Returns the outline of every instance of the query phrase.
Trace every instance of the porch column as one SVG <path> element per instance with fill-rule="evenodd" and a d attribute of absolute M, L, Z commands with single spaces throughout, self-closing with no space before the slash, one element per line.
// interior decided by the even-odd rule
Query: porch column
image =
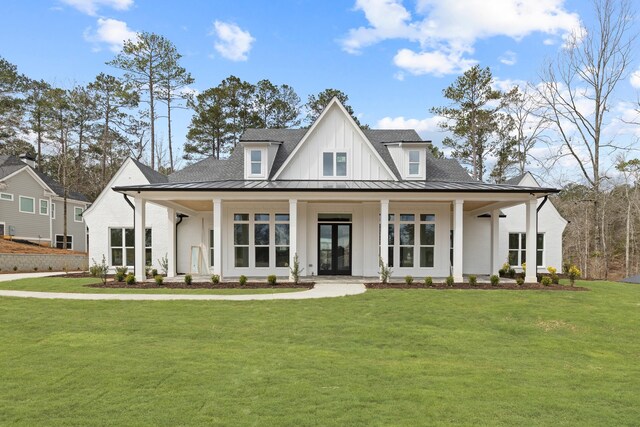
<path fill-rule="evenodd" d="M 533 197 L 526 202 L 526 268 L 525 283 L 536 283 L 537 281 L 537 234 L 537 199 Z"/>
<path fill-rule="evenodd" d="M 504 260 L 500 259 L 499 242 L 500 233 L 499 224 L 500 214 L 500 210 L 492 210 L 491 213 L 491 261 L 491 275 L 498 275 L 499 271 Z"/>
<path fill-rule="evenodd" d="M 388 246 L 389 234 L 388 236 L 389 229 L 388 225 L 389 211 L 389 200 L 381 200 L 380 203 L 380 256 L 382 263 L 384 263 L 385 267 L 389 267 L 389 263 L 388 254 L 389 256 Z"/>
<path fill-rule="evenodd" d="M 167 275 L 169 277 L 175 277 L 177 268 L 176 263 L 176 211 L 172 208 L 167 208 L 168 229 L 167 252 L 167 260 L 168 264 Z"/>
<path fill-rule="evenodd" d="M 297 234 L 298 224 L 297 219 L 298 205 L 297 199 L 290 199 L 289 202 L 289 256 L 289 279 L 293 281 L 293 276 L 291 272 L 291 268 L 293 268 L 294 263 L 294 259 L 298 251 L 297 244 Z"/>
<path fill-rule="evenodd" d="M 463 282 L 463 200 L 455 200 L 453 203 L 453 233 L 454 237 L 453 246 L 453 273 L 452 275 L 455 282 Z"/>
<path fill-rule="evenodd" d="M 134 221 L 135 234 L 134 239 L 134 245 L 135 261 L 134 270 L 136 281 L 143 281 L 146 279 L 145 268 L 146 263 L 145 254 L 146 204 L 145 199 L 138 195 L 134 199 L 135 212 Z"/>
<path fill-rule="evenodd" d="M 214 248 L 213 273 L 218 275 L 222 278 L 223 269 L 222 268 L 222 254 L 224 250 L 222 246 L 223 242 L 222 235 L 222 200 L 216 197 L 213 201 L 213 244 Z"/>

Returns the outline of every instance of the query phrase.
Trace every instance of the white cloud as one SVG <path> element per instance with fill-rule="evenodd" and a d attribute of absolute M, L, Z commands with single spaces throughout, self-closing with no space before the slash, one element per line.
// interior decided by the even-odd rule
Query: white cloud
<path fill-rule="evenodd" d="M 96 16 L 98 11 L 102 7 L 107 7 L 115 10 L 122 11 L 128 10 L 135 2 L 132 0 L 59 0 L 63 3 L 70 6 L 87 15 Z"/>
<path fill-rule="evenodd" d="M 444 118 L 439 116 L 435 116 L 423 119 L 418 119 L 406 118 L 402 116 L 397 117 L 385 117 L 379 120 L 376 125 L 376 128 L 385 129 L 415 129 L 419 134 L 423 134 L 440 130 L 438 124 L 444 120 Z"/>
<path fill-rule="evenodd" d="M 108 18 L 110 19 L 99 18 L 97 21 L 97 27 L 95 31 L 91 28 L 86 29 L 84 33 L 85 40 L 94 44 L 93 50 L 97 51 L 101 50 L 100 44 L 107 44 L 110 50 L 117 53 L 121 50 L 125 40 L 134 39 L 137 37 L 137 33 L 129 28 L 126 22 Z"/>
<path fill-rule="evenodd" d="M 473 53 L 476 41 L 497 36 L 505 36 L 517 40 L 536 32 L 552 35 L 563 35 L 580 28 L 580 21 L 577 14 L 566 11 L 563 6 L 564 0 L 523 1 L 519 0 L 460 0 L 452 1 L 430 0 L 418 0 L 414 14 L 406 9 L 401 0 L 356 0 L 355 10 L 362 11 L 369 25 L 351 29 L 341 43 L 344 50 L 350 53 L 358 53 L 366 47 L 388 39 L 401 39 L 416 43 L 418 47 L 415 51 L 404 47 L 396 55 L 396 65 L 415 74 L 446 74 L 459 72 L 460 68 L 478 61 L 467 56 Z M 437 65 L 426 65 L 427 60 L 438 61 Z M 513 63 L 515 58 L 506 58 Z"/>
<path fill-rule="evenodd" d="M 640 89 L 640 70 L 637 70 L 633 72 L 630 77 L 630 84 L 636 89 Z"/>
<path fill-rule="evenodd" d="M 548 46 L 556 44 L 555 40 L 551 38 L 546 38 L 548 39 L 543 40 L 543 44 Z"/>
<path fill-rule="evenodd" d="M 517 56 L 515 52 L 508 50 L 509 51 L 505 51 L 503 55 L 499 57 L 500 62 L 506 65 L 507 65 L 511 66 L 516 64 L 517 62 Z"/>
<path fill-rule="evenodd" d="M 215 35 L 219 40 L 213 45 L 218 53 L 225 58 L 234 61 L 246 61 L 252 45 L 255 40 L 248 31 L 242 30 L 237 24 L 219 21 L 215 21 L 213 30 L 210 34 Z"/>

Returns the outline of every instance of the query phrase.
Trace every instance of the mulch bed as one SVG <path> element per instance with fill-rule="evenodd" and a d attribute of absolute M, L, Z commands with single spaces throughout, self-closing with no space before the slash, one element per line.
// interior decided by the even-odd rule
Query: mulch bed
<path fill-rule="evenodd" d="M 149 282 L 137 283 L 133 285 L 128 285 L 124 282 L 108 281 L 106 284 L 100 283 L 85 285 L 83 286 L 94 288 L 115 288 L 138 289 L 160 289 L 164 288 L 175 289 L 266 289 L 289 288 L 310 289 L 314 287 L 315 282 L 303 282 L 296 284 L 284 282 L 273 285 L 263 282 L 247 282 L 244 286 L 237 282 L 223 282 L 216 284 L 209 282 L 193 282 L 190 286 L 182 282 L 165 282 L 160 286 L 153 282 Z"/>
<path fill-rule="evenodd" d="M 524 284 L 519 286 L 515 283 L 502 283 L 497 286 L 482 283 L 475 286 L 471 286 L 467 283 L 457 283 L 450 287 L 443 283 L 435 283 L 431 286 L 427 286 L 423 283 L 414 283 L 409 285 L 405 283 L 389 283 L 385 284 L 377 282 L 373 283 L 364 283 L 368 289 L 461 289 L 484 290 L 532 290 L 555 291 L 589 291 L 589 288 L 575 286 L 575 287 L 560 285 L 555 285 L 545 286 L 541 284 Z"/>

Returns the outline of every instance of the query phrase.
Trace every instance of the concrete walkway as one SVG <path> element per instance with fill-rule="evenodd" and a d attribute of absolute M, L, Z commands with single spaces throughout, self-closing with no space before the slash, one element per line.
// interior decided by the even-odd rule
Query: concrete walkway
<path fill-rule="evenodd" d="M 0 296 L 11 297 L 47 299 L 90 300 L 120 300 L 143 301 L 190 300 L 221 300 L 238 301 L 261 300 L 293 300 L 337 297 L 361 294 L 366 291 L 365 285 L 360 284 L 317 283 L 312 289 L 299 292 L 293 292 L 265 294 L 222 295 L 210 294 L 116 294 L 44 292 L 8 290 L 0 290 Z"/>

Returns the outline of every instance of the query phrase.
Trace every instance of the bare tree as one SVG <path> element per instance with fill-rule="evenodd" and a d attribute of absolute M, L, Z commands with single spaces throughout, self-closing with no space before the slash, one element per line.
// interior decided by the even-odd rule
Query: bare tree
<path fill-rule="evenodd" d="M 582 176 L 592 191 L 593 208 L 592 219 L 594 229 L 592 235 L 593 241 L 589 246 L 591 255 L 597 258 L 601 255 L 602 244 L 600 224 L 599 201 L 603 176 L 601 169 L 601 155 L 604 150 L 614 150 L 618 148 L 610 141 L 603 139 L 602 130 L 608 122 L 609 110 L 616 87 L 620 81 L 626 77 L 636 36 L 633 32 L 634 13 L 628 0 L 594 0 L 595 24 L 592 28 L 584 28 L 570 35 L 565 47 L 556 60 L 549 63 L 542 75 L 543 82 L 538 88 L 538 93 L 549 108 L 549 118 L 562 143 L 562 148 L 555 157 L 570 156 L 575 160 Z M 600 262 L 592 275 L 597 276 L 602 274 Z"/>

